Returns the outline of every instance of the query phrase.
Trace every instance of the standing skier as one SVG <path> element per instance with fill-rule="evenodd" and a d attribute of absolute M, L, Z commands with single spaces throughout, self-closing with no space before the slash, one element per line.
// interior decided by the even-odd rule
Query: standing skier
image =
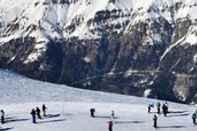
<path fill-rule="evenodd" d="M 156 128 L 157 128 L 157 122 L 158 118 L 157 115 L 154 115 L 153 118 L 153 127 Z"/>
<path fill-rule="evenodd" d="M 1 123 L 4 124 L 5 122 L 5 114 L 4 110 L 1 110 Z"/>
<path fill-rule="evenodd" d="M 193 124 L 196 125 L 196 120 L 197 116 L 196 113 L 193 113 L 192 116 Z"/>
<path fill-rule="evenodd" d="M 166 112 L 169 113 L 168 107 L 169 107 L 167 100 L 165 103 L 166 107 Z"/>
<path fill-rule="evenodd" d="M 108 127 L 109 131 L 113 131 L 113 122 L 111 121 L 108 122 Z"/>
<path fill-rule="evenodd" d="M 161 111 L 160 110 L 161 105 L 159 101 L 157 104 L 157 112 L 159 115 Z"/>
<path fill-rule="evenodd" d="M 42 105 L 43 116 L 46 117 L 47 116 L 46 113 L 47 108 L 45 104 Z"/>
<path fill-rule="evenodd" d="M 30 114 L 32 115 L 32 121 L 35 125 L 36 121 L 36 110 L 34 109 L 33 108 Z"/>
<path fill-rule="evenodd" d="M 166 117 L 168 112 L 168 108 L 166 104 L 163 104 L 162 108 L 164 116 Z"/>
<path fill-rule="evenodd" d="M 40 112 L 41 114 L 41 112 L 39 108 L 37 106 L 36 108 L 36 112 L 38 119 L 42 119 L 41 116 Z"/>
<path fill-rule="evenodd" d="M 115 119 L 115 113 L 113 109 L 111 113 L 111 118 L 114 119 Z"/>
<path fill-rule="evenodd" d="M 149 104 L 148 107 L 148 113 L 152 112 L 151 111 L 151 104 Z"/>
<path fill-rule="evenodd" d="M 95 108 L 91 108 L 90 111 L 90 115 L 91 117 L 95 117 Z"/>

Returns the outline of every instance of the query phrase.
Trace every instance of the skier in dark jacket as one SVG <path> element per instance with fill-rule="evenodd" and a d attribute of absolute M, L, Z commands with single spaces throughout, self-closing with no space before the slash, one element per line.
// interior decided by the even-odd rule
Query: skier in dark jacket
<path fill-rule="evenodd" d="M 30 114 L 32 115 L 32 121 L 35 125 L 36 121 L 36 110 L 34 109 L 33 108 Z"/>
<path fill-rule="evenodd" d="M 157 115 L 154 115 L 153 118 L 153 127 L 156 128 L 157 128 L 157 122 L 158 118 Z"/>
<path fill-rule="evenodd" d="M 5 122 L 5 114 L 4 110 L 1 110 L 1 123 L 4 124 Z"/>
<path fill-rule="evenodd" d="M 41 112 L 39 108 L 37 106 L 36 108 L 36 112 L 38 119 L 42 119 L 41 116 L 40 112 L 41 114 Z"/>
<path fill-rule="evenodd" d="M 157 104 L 157 112 L 159 115 L 161 111 L 160 110 L 161 105 L 159 101 Z"/>
<path fill-rule="evenodd" d="M 168 106 L 168 102 L 167 101 L 165 102 L 166 108 L 166 112 L 169 113 Z"/>
<path fill-rule="evenodd" d="M 168 108 L 166 104 L 163 104 L 162 108 L 164 116 L 166 117 L 168 112 Z"/>
<path fill-rule="evenodd" d="M 91 108 L 90 111 L 90 115 L 91 117 L 95 117 L 95 108 Z"/>
<path fill-rule="evenodd" d="M 193 124 L 196 125 L 196 120 L 197 116 L 196 113 L 193 113 L 192 116 Z"/>
<path fill-rule="evenodd" d="M 108 127 L 109 131 L 113 131 L 113 122 L 111 121 L 108 122 Z"/>
<path fill-rule="evenodd" d="M 151 108 L 154 106 L 150 104 L 148 106 L 148 113 L 152 112 L 151 111 Z"/>
<path fill-rule="evenodd" d="M 46 113 L 47 108 L 45 104 L 42 105 L 43 116 L 46 117 L 47 116 Z"/>

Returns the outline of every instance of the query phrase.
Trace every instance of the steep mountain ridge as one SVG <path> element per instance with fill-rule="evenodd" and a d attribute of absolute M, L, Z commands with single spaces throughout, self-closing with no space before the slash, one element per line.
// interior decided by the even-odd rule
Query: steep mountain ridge
<path fill-rule="evenodd" d="M 42 80 L 59 83 L 63 83 L 77 87 L 115 92 L 140 96 L 156 97 L 162 99 L 185 102 L 190 102 L 197 101 L 196 77 L 197 45 L 196 47 L 197 37 L 197 16 L 195 12 L 197 11 L 197 0 L 120 0 L 21 0 L 12 0 L 8 1 L 4 0 L 0 0 L 0 67 L 12 69 L 31 77 Z"/>

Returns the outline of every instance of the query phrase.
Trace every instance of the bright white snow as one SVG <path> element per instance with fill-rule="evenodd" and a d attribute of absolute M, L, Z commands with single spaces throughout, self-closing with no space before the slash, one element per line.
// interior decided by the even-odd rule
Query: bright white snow
<path fill-rule="evenodd" d="M 130 13 L 132 18 L 131 24 L 148 19 L 156 19 L 162 15 L 170 24 L 173 20 L 177 20 L 182 18 L 189 17 L 194 21 L 197 17 L 196 13 L 197 7 L 197 0 L 118 0 L 114 3 L 110 3 L 109 0 L 74 0 L 69 4 L 65 3 L 60 5 L 60 0 L 53 0 L 58 2 L 56 4 L 52 2 L 52 0 L 16 0 L 0 0 L 0 23 L 3 25 L 18 23 L 20 24 L 19 29 L 13 35 L 17 36 L 25 35 L 26 29 L 31 25 L 35 25 L 39 27 L 40 36 L 42 40 L 42 37 L 49 37 L 53 38 L 54 36 L 59 37 L 65 37 L 77 36 L 81 38 L 97 37 L 89 31 L 90 28 L 88 27 L 87 22 L 95 17 L 96 13 L 100 11 L 117 9 L 125 13 Z M 73 23 L 73 21 L 79 21 L 79 22 L 74 30 L 71 34 L 65 30 L 69 25 L 77 23 Z M 172 12 L 170 12 L 170 8 L 172 5 L 174 6 L 180 4 L 180 10 L 173 9 L 174 13 L 174 16 L 172 16 Z M 124 17 L 119 20 L 115 21 L 110 21 L 113 22 L 124 21 Z M 44 33 L 44 36 L 40 35 Z M 32 32 L 32 34 L 37 35 Z"/>
<path fill-rule="evenodd" d="M 113 109 L 117 118 L 114 120 L 114 131 L 152 131 L 156 130 L 152 126 L 152 117 L 154 113 L 148 114 L 147 111 L 147 104 L 156 104 L 157 100 L 154 100 L 129 96 L 125 96 L 100 92 L 77 89 L 61 85 L 57 85 L 33 80 L 29 79 L 7 71 L 0 71 L 0 97 L 1 95 L 0 104 L 1 102 L 0 109 L 4 109 L 6 113 L 7 123 L 1 126 L 0 130 L 5 131 L 9 130 L 12 131 L 82 131 L 107 131 L 107 122 L 111 120 L 110 115 Z M 191 113 L 195 110 L 195 106 L 190 106 L 173 103 L 168 103 L 171 111 L 175 113 L 170 113 L 168 117 L 159 116 L 159 130 L 166 131 L 195 131 L 197 127 L 193 126 L 191 119 Z M 36 125 L 31 123 L 31 117 L 29 113 L 32 108 L 36 106 L 41 106 L 44 102 L 48 107 L 48 111 L 49 117 L 38 121 Z M 93 107 L 96 108 L 96 118 L 89 118 L 89 109 Z M 154 108 L 153 112 L 157 111 Z"/>

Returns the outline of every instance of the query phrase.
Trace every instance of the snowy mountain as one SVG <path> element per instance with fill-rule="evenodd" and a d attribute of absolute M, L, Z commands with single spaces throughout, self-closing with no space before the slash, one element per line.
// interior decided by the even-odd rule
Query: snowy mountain
<path fill-rule="evenodd" d="M 1 42 L 5 42 L 11 39 L 19 37 L 25 37 L 27 36 L 36 37 L 36 42 L 43 41 L 47 42 L 50 39 L 67 39 L 71 37 L 78 37 L 82 39 L 94 39 L 99 37 L 102 33 L 102 28 L 108 25 L 109 30 L 115 26 L 117 26 L 116 32 L 122 32 L 124 27 L 128 24 L 128 20 L 130 15 L 130 11 L 133 6 L 133 1 L 128 0 L 123 2 L 104 1 L 92 0 L 32 0 L 18 0 L 17 2 L 13 0 L 9 1 L 1 0 L 1 26 L 1 35 L 4 39 L 1 40 Z M 122 25 L 125 24 L 125 26 Z"/>
<path fill-rule="evenodd" d="M 114 124 L 113 128 L 120 131 L 139 130 L 153 131 L 155 130 L 152 126 L 152 118 L 154 113 L 147 114 L 147 104 L 156 104 L 159 100 L 141 98 L 130 96 L 126 96 L 107 93 L 77 89 L 76 89 L 62 85 L 57 85 L 39 81 L 32 80 L 22 76 L 13 73 L 9 71 L 0 71 L 0 89 L 1 91 L 0 108 L 5 110 L 6 118 L 6 123 L 1 125 L 0 130 L 5 131 L 9 130 L 12 131 L 27 131 L 25 130 L 34 131 L 36 130 L 41 131 L 55 131 L 53 130 L 63 131 L 67 130 L 72 131 L 92 131 L 107 130 L 108 126 L 107 122 L 111 120 L 110 115 L 113 109 L 117 118 L 113 120 Z M 188 105 L 183 105 L 169 102 L 169 112 L 168 117 L 164 117 L 162 114 L 158 116 L 158 129 L 168 131 L 184 131 L 186 130 L 195 131 L 197 127 L 192 124 L 191 115 L 196 109 L 196 106 Z M 40 107 L 44 102 L 48 108 L 47 112 L 48 116 L 42 120 L 38 120 L 36 124 L 32 124 L 29 112 L 36 106 Z M 96 108 L 95 118 L 91 118 L 89 115 L 89 108 Z M 157 111 L 153 107 L 152 112 Z M 159 102 L 163 103 L 165 102 L 161 101 Z"/>
<path fill-rule="evenodd" d="M 197 69 L 197 57 L 196 53 L 197 33 L 197 17 L 196 13 L 197 7 L 197 0 L 98 0 L 8 0 L 0 0 L 0 67 L 14 70 L 32 78 L 52 82 L 65 84 L 81 88 L 85 88 L 127 94 L 157 98 L 189 103 L 197 101 L 196 77 Z"/>

